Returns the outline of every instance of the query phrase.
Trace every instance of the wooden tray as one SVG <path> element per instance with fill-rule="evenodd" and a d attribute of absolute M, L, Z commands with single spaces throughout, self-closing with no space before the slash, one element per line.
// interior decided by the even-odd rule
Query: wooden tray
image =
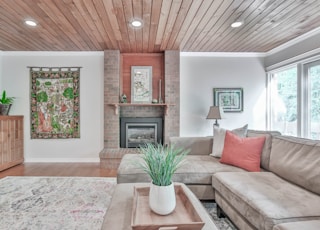
<path fill-rule="evenodd" d="M 199 215 L 189 199 L 181 185 L 175 185 L 176 201 L 176 206 L 174 211 L 170 214 L 165 216 L 159 215 L 155 213 L 150 209 L 149 204 L 149 193 L 150 187 L 134 187 L 134 193 L 133 208 L 132 213 L 131 226 L 133 230 L 187 230 L 201 230 L 204 224 Z"/>

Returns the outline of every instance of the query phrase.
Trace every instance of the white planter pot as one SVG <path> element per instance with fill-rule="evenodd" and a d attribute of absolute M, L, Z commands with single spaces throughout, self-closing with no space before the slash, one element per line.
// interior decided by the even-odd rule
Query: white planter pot
<path fill-rule="evenodd" d="M 171 213 L 175 209 L 176 203 L 176 199 L 174 187 L 174 184 L 172 183 L 168 186 L 158 186 L 151 183 L 149 195 L 149 205 L 152 211 L 160 215 L 167 215 Z"/>

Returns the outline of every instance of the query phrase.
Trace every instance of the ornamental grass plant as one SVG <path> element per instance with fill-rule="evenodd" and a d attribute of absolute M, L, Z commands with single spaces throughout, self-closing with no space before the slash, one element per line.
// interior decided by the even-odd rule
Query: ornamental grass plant
<path fill-rule="evenodd" d="M 147 143 L 147 144 L 139 149 L 140 156 L 142 159 L 142 161 L 138 162 L 138 166 L 144 170 L 151 178 L 153 184 L 160 186 L 169 186 L 172 182 L 172 176 L 181 165 L 185 157 L 189 152 L 181 148 L 176 148 L 170 145 L 166 146 L 159 144 L 154 145 L 154 144 Z"/>

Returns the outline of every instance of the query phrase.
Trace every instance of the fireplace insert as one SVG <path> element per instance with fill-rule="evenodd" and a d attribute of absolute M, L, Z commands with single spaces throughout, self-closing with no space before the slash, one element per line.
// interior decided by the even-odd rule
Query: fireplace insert
<path fill-rule="evenodd" d="M 158 143 L 162 144 L 163 134 L 162 129 L 163 131 L 163 119 L 158 117 L 147 117 L 149 118 L 139 117 L 135 118 L 129 117 L 121 117 L 120 120 L 120 148 L 136 148 L 147 143 L 154 143 L 154 144 Z"/>

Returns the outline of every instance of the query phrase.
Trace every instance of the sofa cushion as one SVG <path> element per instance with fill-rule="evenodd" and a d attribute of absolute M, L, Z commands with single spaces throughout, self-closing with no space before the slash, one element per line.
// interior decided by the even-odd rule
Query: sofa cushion
<path fill-rule="evenodd" d="M 320 220 L 312 220 L 308 221 L 300 221 L 288 223 L 285 223 L 279 224 L 273 227 L 273 230 L 319 230 L 320 228 Z"/>
<path fill-rule="evenodd" d="M 212 181 L 212 174 L 218 172 L 226 172 L 230 171 L 235 172 L 240 172 L 245 170 L 239 168 L 228 165 L 222 164 L 219 162 L 219 158 L 215 158 L 208 155 L 187 155 L 181 167 L 175 173 L 172 178 L 174 182 L 181 182 L 187 184 L 196 184 L 211 185 Z M 147 174 L 134 163 L 138 160 L 141 160 L 139 154 L 126 154 L 122 159 L 120 165 L 118 169 L 117 178 L 118 183 L 150 182 L 151 180 Z"/>
<path fill-rule="evenodd" d="M 229 131 L 226 132 L 224 148 L 220 162 L 223 163 L 228 164 L 242 168 L 249 171 L 256 172 L 260 172 L 260 160 L 262 148 L 264 144 L 265 140 L 265 136 L 259 137 L 241 138 L 237 136 Z"/>
<path fill-rule="evenodd" d="M 266 170 L 269 170 L 270 155 L 271 151 L 272 141 L 273 136 L 277 136 L 282 134 L 281 133 L 277 131 L 271 131 L 253 130 L 248 130 L 247 135 L 247 137 L 256 137 L 265 136 L 266 138 L 261 155 L 261 167 Z"/>
<path fill-rule="evenodd" d="M 214 126 L 214 139 L 212 149 L 212 153 L 211 155 L 215 157 L 221 157 L 224 148 L 224 144 L 226 132 L 228 130 Z M 248 125 L 243 126 L 243 127 L 232 130 L 231 132 L 240 137 L 246 137 L 247 133 L 247 129 Z"/>
<path fill-rule="evenodd" d="M 191 155 L 209 155 L 212 151 L 213 139 L 212 135 L 211 137 L 170 137 L 169 139 L 169 143 L 170 145 L 174 145 L 175 147 L 184 149 L 189 150 Z"/>
<path fill-rule="evenodd" d="M 320 195 L 320 141 L 299 138 L 295 137 L 281 136 L 277 136 L 272 139 L 272 146 L 270 160 L 270 170 L 285 179 L 303 187 Z"/>
<path fill-rule="evenodd" d="M 256 173 L 252 172 L 218 172 L 212 176 L 212 184 L 217 193 L 226 201 L 240 214 L 258 229 L 264 229 L 271 230 L 273 226 L 280 223 L 314 219 L 315 220 L 320 220 L 320 196 L 317 195 L 287 181 L 270 172 L 260 172 Z M 219 200 L 217 199 L 217 203 L 219 204 Z"/>

